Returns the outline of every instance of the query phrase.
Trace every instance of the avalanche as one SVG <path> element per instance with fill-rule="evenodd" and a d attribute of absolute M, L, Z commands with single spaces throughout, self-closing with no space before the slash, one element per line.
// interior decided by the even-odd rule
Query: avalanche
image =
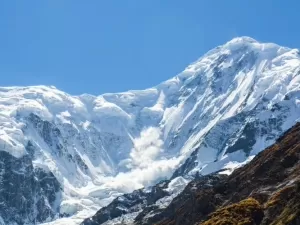
<path fill-rule="evenodd" d="M 140 188 L 151 186 L 161 180 L 194 174 L 198 171 L 204 175 L 225 168 L 228 173 L 269 145 L 284 131 L 289 128 L 299 119 L 300 63 L 299 51 L 268 43 L 260 43 L 248 37 L 238 37 L 210 51 L 175 77 L 150 89 L 113 94 L 72 96 L 53 87 L 42 86 L 22 87 L 0 87 L 0 148 L 18 158 L 28 154 L 28 142 L 32 145 L 33 152 L 32 161 L 34 167 L 52 172 L 61 185 L 63 197 L 57 202 L 59 210 L 46 224 L 78 224 L 102 207 L 107 205 L 116 197 Z"/>

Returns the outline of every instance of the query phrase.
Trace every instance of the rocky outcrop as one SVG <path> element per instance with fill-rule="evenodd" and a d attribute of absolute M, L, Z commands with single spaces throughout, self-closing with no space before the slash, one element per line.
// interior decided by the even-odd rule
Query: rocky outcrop
<path fill-rule="evenodd" d="M 4 223 L 7 225 L 12 224 L 35 224 L 53 219 L 57 215 L 59 204 L 57 204 L 60 198 L 61 191 L 61 187 L 59 183 L 51 172 L 47 172 L 41 169 L 33 167 L 32 159 L 29 155 L 19 158 L 15 158 L 8 153 L 0 150 L 0 214 Z"/>
<path fill-rule="evenodd" d="M 132 193 L 124 195 L 117 198 L 110 204 L 108 206 L 101 209 L 91 218 L 85 220 L 82 224 L 85 225 L 95 225 L 104 223 L 108 221 L 122 216 L 123 215 L 131 213 L 137 213 L 142 210 L 146 210 L 149 208 L 154 211 L 154 205 L 156 201 L 170 194 L 164 190 L 169 183 L 164 181 L 151 188 L 151 190 L 147 191 L 144 189 L 137 190 Z"/>
<path fill-rule="evenodd" d="M 216 205 L 220 204 L 223 200 L 220 196 L 213 199 L 212 197 L 214 194 L 213 187 L 220 183 L 223 178 L 227 175 L 212 174 L 207 176 L 199 177 L 189 183 L 182 193 L 173 200 L 170 205 L 160 212 L 150 217 L 137 217 L 134 224 L 155 224 L 162 221 L 167 224 L 176 221 L 176 224 L 192 224 L 200 219 L 205 214 L 214 210 Z"/>

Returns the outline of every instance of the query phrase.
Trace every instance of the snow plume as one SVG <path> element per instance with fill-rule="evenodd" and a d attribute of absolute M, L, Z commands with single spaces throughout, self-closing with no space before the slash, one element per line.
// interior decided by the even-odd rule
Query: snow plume
<path fill-rule="evenodd" d="M 161 179 L 167 178 L 172 175 L 173 171 L 179 163 L 180 159 L 178 158 L 170 158 L 168 159 L 160 157 L 164 151 L 163 146 L 162 133 L 160 129 L 155 127 L 148 127 L 142 131 L 139 137 L 133 140 L 134 146 L 130 153 L 130 158 L 122 161 L 119 165 L 125 166 L 129 171 L 120 173 L 115 177 L 114 181 L 114 185 L 120 185 L 128 187 L 133 190 L 139 188 L 148 186 L 152 184 Z M 114 187 L 117 189 L 119 187 Z M 126 192 L 127 190 L 123 190 Z"/>
<path fill-rule="evenodd" d="M 121 172 L 117 176 L 113 178 L 112 182 L 107 184 L 109 187 L 120 192 L 126 193 L 143 187 L 147 187 L 163 179 L 169 178 L 172 174 L 174 170 L 178 165 L 181 159 L 178 158 L 174 158 L 170 159 L 163 159 L 151 162 L 153 164 L 143 165 L 144 167 L 135 168 L 130 171 L 125 173 Z"/>
<path fill-rule="evenodd" d="M 130 155 L 132 162 L 132 164 L 141 168 L 145 168 L 155 160 L 156 160 L 159 154 L 163 152 L 163 141 L 161 138 L 161 130 L 157 128 L 153 127 L 150 127 L 142 131 L 140 137 L 136 138 L 134 141 L 134 147 L 131 152 Z"/>

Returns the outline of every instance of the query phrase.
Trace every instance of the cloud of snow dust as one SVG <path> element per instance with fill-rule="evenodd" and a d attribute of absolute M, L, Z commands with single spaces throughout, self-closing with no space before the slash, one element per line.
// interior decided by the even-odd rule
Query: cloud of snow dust
<path fill-rule="evenodd" d="M 161 155 L 164 151 L 163 146 L 162 133 L 159 128 L 149 127 L 141 132 L 140 137 L 133 140 L 134 146 L 130 153 L 130 158 L 125 160 L 121 164 L 130 170 L 127 172 L 121 172 L 115 177 L 114 182 L 109 184 L 114 186 L 117 189 L 124 187 L 128 190 L 122 190 L 126 192 L 139 188 L 151 185 L 159 180 L 164 179 L 171 176 L 173 171 L 180 162 L 180 158 L 169 158 L 169 159 L 161 157 Z"/>
<path fill-rule="evenodd" d="M 134 147 L 131 151 L 130 155 L 132 162 L 132 164 L 139 167 L 140 168 L 145 168 L 155 160 L 156 160 L 159 155 L 159 154 L 163 152 L 163 142 L 161 138 L 161 132 L 158 128 L 152 127 L 150 127 L 142 131 L 140 137 L 134 140 Z"/>

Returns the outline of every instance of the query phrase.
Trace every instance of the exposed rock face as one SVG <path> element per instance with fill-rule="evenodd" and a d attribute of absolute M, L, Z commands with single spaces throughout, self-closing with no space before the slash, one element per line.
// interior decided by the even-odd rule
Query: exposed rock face
<path fill-rule="evenodd" d="M 247 165 L 234 171 L 230 176 L 216 175 L 209 175 L 191 182 L 180 195 L 176 197 L 168 207 L 162 212 L 147 220 L 136 220 L 135 224 L 161 224 L 165 225 L 178 224 L 201 224 L 205 225 L 222 224 L 227 224 L 272 225 L 283 224 L 296 225 L 300 224 L 300 122 L 278 139 L 276 143 L 259 154 Z"/>
<path fill-rule="evenodd" d="M 15 158 L 8 153 L 0 150 L 0 214 L 5 224 L 36 224 L 44 221 L 51 220 L 57 215 L 58 211 L 61 187 L 59 183 L 51 172 L 46 172 L 41 169 L 32 167 L 32 159 L 29 155 L 19 158 Z"/>
<path fill-rule="evenodd" d="M 59 216 L 60 209 L 60 205 L 62 198 L 62 186 L 52 172 L 40 167 L 34 166 L 36 155 L 40 149 L 33 140 L 28 140 L 25 147 L 27 154 L 21 157 L 16 157 L 5 151 L 0 151 L 0 215 L 5 225 L 16 224 L 37 224 L 55 219 Z M 61 146 L 57 138 L 61 132 L 57 128 L 53 128 L 50 122 L 43 121 L 37 116 L 30 113 L 30 116 L 24 120 L 26 125 L 22 128 L 24 133 L 28 131 L 28 126 L 33 125 L 35 130 L 48 146 L 54 146 L 53 153 L 58 155 L 62 154 Z"/>
<path fill-rule="evenodd" d="M 151 217 L 137 217 L 134 224 L 155 224 L 161 221 L 164 223 L 168 223 L 172 221 L 176 221 L 176 224 L 192 224 L 197 221 L 205 214 L 214 210 L 216 205 L 220 204 L 223 200 L 220 195 L 213 199 L 212 197 L 214 194 L 212 187 L 220 183 L 221 181 L 227 175 L 220 175 L 214 174 L 197 178 L 188 184 L 187 186 L 181 194 L 175 198 L 167 208 L 156 214 Z M 178 213 L 187 211 L 188 209 L 188 214 Z M 200 190 L 200 192 L 197 191 Z"/>
<path fill-rule="evenodd" d="M 133 193 L 127 194 L 117 198 L 110 204 L 108 206 L 101 209 L 91 218 L 87 219 L 82 223 L 85 225 L 95 225 L 104 223 L 108 221 L 119 217 L 126 214 L 139 212 L 143 209 L 146 210 L 148 206 L 152 210 L 154 210 L 155 204 L 156 201 L 170 194 L 163 189 L 167 187 L 168 182 L 162 182 L 152 187 L 151 191 L 147 191 L 143 189 L 134 191 Z"/>

